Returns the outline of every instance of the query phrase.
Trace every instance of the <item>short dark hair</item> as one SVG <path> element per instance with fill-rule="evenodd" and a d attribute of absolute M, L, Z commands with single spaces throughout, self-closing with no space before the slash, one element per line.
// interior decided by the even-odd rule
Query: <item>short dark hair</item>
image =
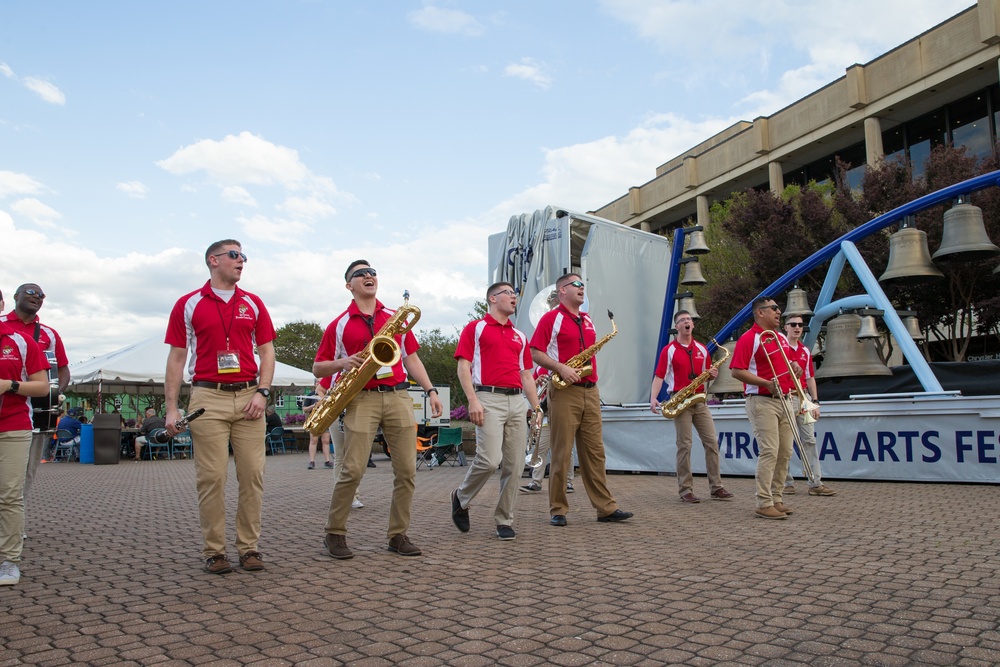
<path fill-rule="evenodd" d="M 775 299 L 768 295 L 761 295 L 754 300 L 752 304 L 752 310 L 755 311 L 759 309 L 763 308 L 767 306 L 767 302 L 771 301 L 775 301 Z"/>
<path fill-rule="evenodd" d="M 352 262 L 348 267 L 345 273 L 345 282 L 350 282 L 352 272 L 354 271 L 355 267 L 360 265 L 371 266 L 367 260 L 363 259 L 357 259 Z"/>
<path fill-rule="evenodd" d="M 574 273 L 567 273 L 562 276 L 557 280 L 556 284 L 556 288 L 559 289 L 563 286 L 574 280 L 572 279 L 579 279 L 582 277 L 578 274 Z"/>
<path fill-rule="evenodd" d="M 210 268 L 209 257 L 221 250 L 224 246 L 231 245 L 236 245 L 242 249 L 242 245 L 238 240 L 232 239 L 224 239 L 213 243 L 208 247 L 205 253 L 205 262 Z"/>
<path fill-rule="evenodd" d="M 689 311 L 685 310 L 680 310 L 675 313 L 673 320 L 673 321 L 676 325 L 677 320 L 683 315 L 687 315 L 690 316 L 691 314 Z"/>
<path fill-rule="evenodd" d="M 507 282 L 497 282 L 489 286 L 486 292 L 487 299 L 490 297 L 495 295 L 495 291 L 502 287 L 509 287 L 516 292 L 515 288 L 511 283 Z"/>

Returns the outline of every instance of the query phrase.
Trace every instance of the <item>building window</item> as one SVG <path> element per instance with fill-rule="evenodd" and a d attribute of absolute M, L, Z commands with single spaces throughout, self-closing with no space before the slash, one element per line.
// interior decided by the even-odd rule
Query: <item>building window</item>
<path fill-rule="evenodd" d="M 948 107 L 948 117 L 951 130 L 952 146 L 957 147 L 965 146 L 967 150 L 967 154 L 979 158 L 985 158 L 991 156 L 993 151 L 988 108 L 985 92 L 958 101 Z"/>
<path fill-rule="evenodd" d="M 946 140 L 946 128 L 943 110 L 938 110 L 908 123 L 906 128 L 909 156 L 914 179 L 924 175 L 927 160 L 933 147 L 944 144 Z"/>
<path fill-rule="evenodd" d="M 284 394 L 279 394 L 274 398 L 274 403 L 276 408 L 284 408 Z"/>

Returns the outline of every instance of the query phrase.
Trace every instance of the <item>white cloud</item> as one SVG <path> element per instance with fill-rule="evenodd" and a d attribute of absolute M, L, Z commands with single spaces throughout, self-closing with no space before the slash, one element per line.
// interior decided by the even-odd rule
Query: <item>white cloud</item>
<path fill-rule="evenodd" d="M 15 79 L 16 77 L 12 69 L 4 62 L 0 62 L 0 72 L 8 78 L 11 79 Z"/>
<path fill-rule="evenodd" d="M 44 101 L 53 104 L 63 106 L 66 102 L 65 94 L 56 86 L 50 82 L 33 77 L 25 77 L 22 81 L 23 85 L 37 95 Z"/>
<path fill-rule="evenodd" d="M 62 216 L 59 212 L 35 198 L 25 198 L 13 202 L 10 206 L 10 210 L 19 216 L 28 220 L 40 227 L 47 228 L 56 228 L 55 221 L 59 220 Z"/>
<path fill-rule="evenodd" d="M 211 180 L 223 185 L 251 184 L 256 185 L 282 185 L 291 189 L 301 189 L 310 179 L 310 171 L 299 159 L 298 152 L 292 149 L 276 145 L 248 132 L 242 132 L 238 135 L 228 135 L 221 141 L 205 139 L 180 149 L 165 160 L 157 161 L 157 165 L 174 175 L 184 175 L 203 171 Z"/>
<path fill-rule="evenodd" d="M 278 210 L 286 214 L 296 218 L 304 218 L 308 220 L 312 220 L 324 218 L 332 216 L 336 214 L 336 209 L 327 203 L 315 197 L 290 197 L 276 207 Z"/>
<path fill-rule="evenodd" d="M 418 28 L 426 31 L 450 34 L 460 34 L 468 36 L 480 36 L 484 31 L 482 24 L 471 15 L 463 11 L 432 6 L 426 6 L 418 10 L 410 13 L 409 18 L 411 23 Z"/>
<path fill-rule="evenodd" d="M 116 184 L 116 189 L 125 193 L 128 197 L 138 199 L 144 199 L 148 192 L 148 187 L 139 181 L 129 181 Z"/>
<path fill-rule="evenodd" d="M 522 79 L 530 82 L 543 89 L 547 89 L 551 86 L 552 80 L 550 76 L 544 73 L 542 66 L 531 58 L 526 57 L 521 59 L 520 63 L 512 63 L 507 65 L 504 70 L 505 77 L 506 76 Z"/>
<path fill-rule="evenodd" d="M 228 202 L 257 208 L 258 204 L 256 200 L 250 193 L 250 192 L 241 186 L 227 186 L 222 189 L 221 195 L 223 199 Z"/>
<path fill-rule="evenodd" d="M 25 174 L 11 171 L 0 171 L 0 199 L 13 195 L 37 194 L 47 190 L 42 184 Z"/>
<path fill-rule="evenodd" d="M 258 241 L 264 241 L 281 245 L 297 245 L 305 235 L 312 230 L 310 225 L 299 221 L 277 218 L 270 218 L 263 215 L 257 214 L 249 217 L 239 216 L 236 221 L 241 226 L 248 237 Z"/>

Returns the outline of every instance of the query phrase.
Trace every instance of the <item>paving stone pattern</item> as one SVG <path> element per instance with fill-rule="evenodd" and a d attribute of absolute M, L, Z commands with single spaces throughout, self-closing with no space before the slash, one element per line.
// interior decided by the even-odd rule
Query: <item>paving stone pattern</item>
<path fill-rule="evenodd" d="M 355 559 L 335 562 L 323 550 L 323 529 L 332 487 L 332 470 L 307 470 L 305 454 L 268 456 L 261 550 L 268 570 L 258 573 L 242 572 L 230 547 L 235 572 L 220 576 L 202 572 L 193 461 L 123 462 L 119 465 L 44 464 L 30 499 L 22 582 L 0 592 L 0 665 L 453 665 L 459 666 L 610 665 L 1000 665 L 1000 579 L 998 575 L 1000 486 L 829 481 L 841 494 L 832 498 L 792 496 L 785 500 L 797 513 L 783 522 L 753 518 L 753 479 L 725 478 L 736 500 L 680 504 L 673 476 L 610 475 L 610 486 L 622 507 L 637 514 L 629 524 L 598 524 L 578 477 L 567 528 L 549 526 L 546 493 L 519 497 L 515 541 L 501 542 L 495 536 L 492 515 L 499 481 L 492 482 L 471 506 L 472 530 L 463 535 L 451 523 L 449 495 L 467 471 L 459 466 L 419 470 L 410 539 L 425 551 L 422 557 L 404 558 L 387 551 L 385 534 L 392 481 L 389 461 L 379 455 L 362 482 L 363 509 L 352 511 L 347 540 Z M 228 491 L 230 543 L 234 537 L 235 472 L 231 465 Z M 696 492 L 708 496 L 707 481 L 698 476 Z"/>

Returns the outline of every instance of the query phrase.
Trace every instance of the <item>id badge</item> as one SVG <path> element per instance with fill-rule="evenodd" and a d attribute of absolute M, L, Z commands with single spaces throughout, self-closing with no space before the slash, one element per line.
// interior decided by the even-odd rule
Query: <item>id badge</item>
<path fill-rule="evenodd" d="M 236 373 L 240 372 L 239 352 L 232 350 L 225 350 L 217 352 L 217 359 L 218 373 L 223 374 Z"/>
<path fill-rule="evenodd" d="M 387 366 L 380 366 L 380 367 L 376 374 L 376 379 L 383 379 L 392 377 L 394 374 L 393 367 Z"/>

